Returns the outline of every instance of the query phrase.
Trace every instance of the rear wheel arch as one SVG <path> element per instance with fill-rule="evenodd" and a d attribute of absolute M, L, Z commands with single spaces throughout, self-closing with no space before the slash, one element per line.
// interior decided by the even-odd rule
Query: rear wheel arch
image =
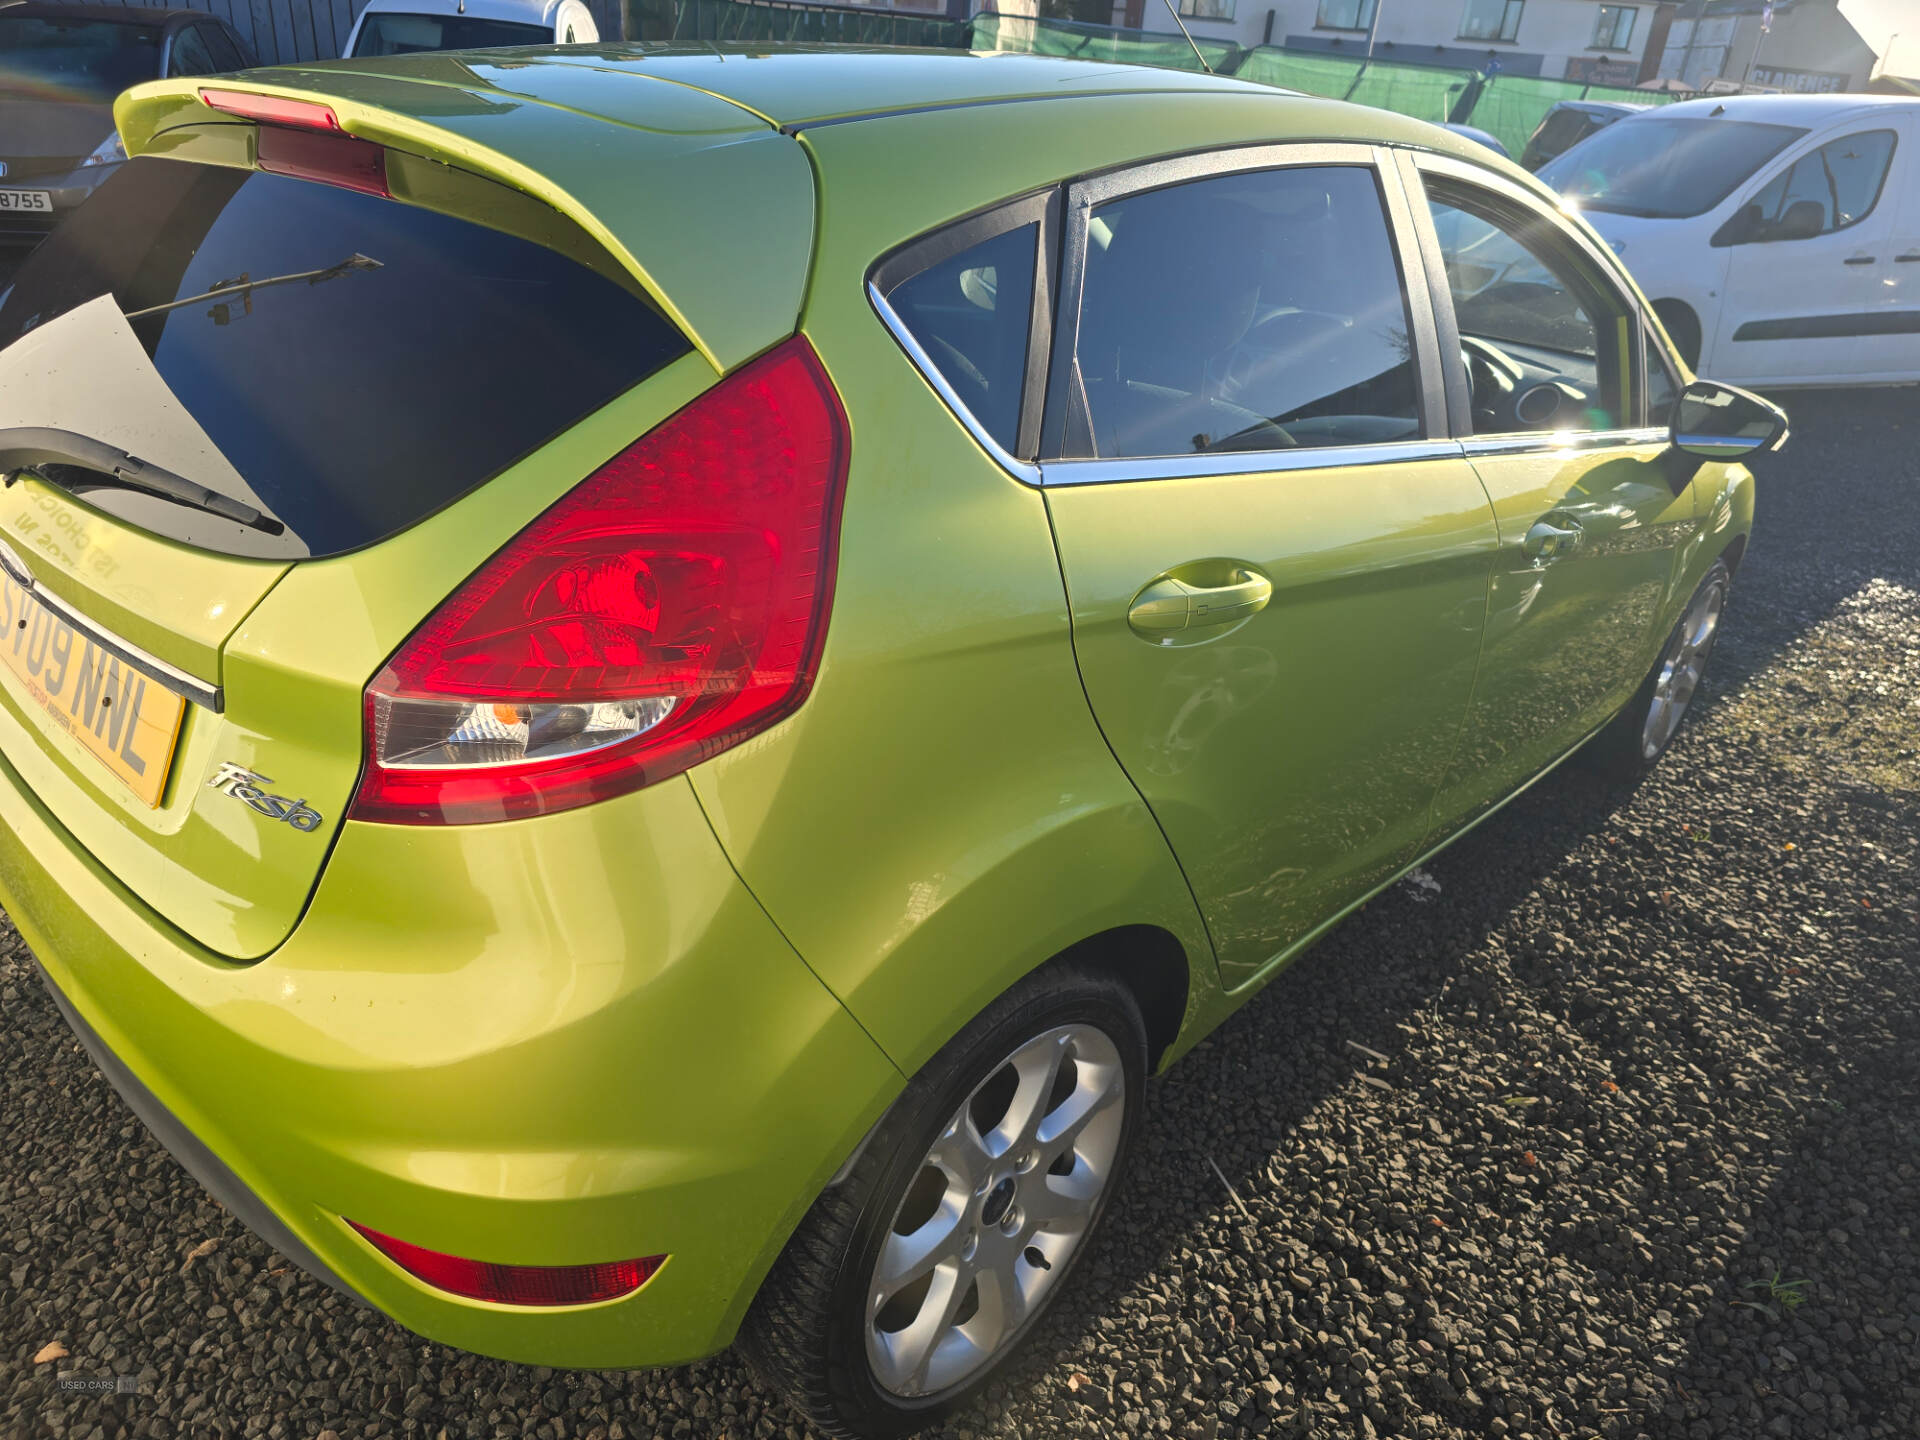
<path fill-rule="evenodd" d="M 1099 932 L 1065 949 L 1037 968 L 1066 963 L 1113 975 L 1131 991 L 1146 1027 L 1150 1070 L 1157 1070 L 1185 1027 L 1193 987 L 1190 958 L 1183 943 L 1167 929 L 1155 924 L 1129 924 Z"/>

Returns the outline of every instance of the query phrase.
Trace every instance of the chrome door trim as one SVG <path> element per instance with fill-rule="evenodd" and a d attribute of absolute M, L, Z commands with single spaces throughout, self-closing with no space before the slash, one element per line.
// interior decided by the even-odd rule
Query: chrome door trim
<path fill-rule="evenodd" d="M 1218 477 L 1411 462 L 1462 457 L 1463 445 L 1456 439 L 1432 439 L 1364 445 L 1304 447 L 1293 449 L 1238 452 L 1208 452 L 1170 457 L 1062 459 L 1042 462 L 1039 468 L 1043 486 L 1120 483 L 1169 479 Z"/>
<path fill-rule="evenodd" d="M 1013 457 L 992 437 L 942 376 L 938 368 L 887 301 L 875 281 L 867 282 L 868 298 L 876 313 L 924 379 L 982 450 L 1013 477 L 1034 487 L 1041 483 L 1040 467 Z"/>
<path fill-rule="evenodd" d="M 1511 454 L 1634 448 L 1653 445 L 1666 446 L 1671 438 L 1665 428 L 1648 427 L 1595 432 L 1548 432 L 1467 438 L 1462 443 L 1466 457 Z"/>
<path fill-rule="evenodd" d="M 41 605 L 104 652 L 173 693 L 216 714 L 224 710 L 223 687 L 207 683 L 104 629 L 39 583 L 15 551 L 0 540 L 0 569 Z"/>

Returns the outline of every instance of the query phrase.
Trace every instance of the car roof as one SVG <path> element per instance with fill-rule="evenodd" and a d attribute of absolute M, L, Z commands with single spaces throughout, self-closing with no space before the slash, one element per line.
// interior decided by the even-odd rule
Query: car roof
<path fill-rule="evenodd" d="M 1920 105 L 1920 97 L 1876 94 L 1837 93 L 1784 95 L 1762 94 L 1706 96 L 1661 107 L 1658 114 L 1691 118 L 1714 116 L 1743 121 L 1814 127 L 1838 121 L 1855 114 L 1893 107 Z"/>
<path fill-rule="evenodd" d="M 360 14 L 394 12 L 438 16 L 464 15 L 481 19 L 552 24 L 552 18 L 563 0 L 369 0 Z"/>
<path fill-rule="evenodd" d="M 28 2 L 0 6 L 0 13 L 9 18 L 39 18 L 61 20 L 101 21 L 145 28 L 163 28 L 174 23 L 218 18 L 206 12 L 183 8 L 159 9 L 128 5 L 89 5 L 54 3 L 38 3 Z"/>

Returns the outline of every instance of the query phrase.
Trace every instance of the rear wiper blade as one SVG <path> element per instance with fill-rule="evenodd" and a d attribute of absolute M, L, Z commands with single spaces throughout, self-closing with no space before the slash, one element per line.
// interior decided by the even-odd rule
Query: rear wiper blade
<path fill-rule="evenodd" d="M 16 472 L 27 472 L 72 494 L 94 489 L 119 489 L 160 498 L 227 519 L 274 536 L 286 532 L 282 522 L 245 503 L 85 435 L 52 427 L 0 427 L 0 472 L 10 485 Z M 83 472 L 70 480 L 59 472 Z"/>
<path fill-rule="evenodd" d="M 223 282 L 207 292 L 171 302 L 124 313 L 124 318 L 130 321 L 211 300 L 237 295 L 250 299 L 254 290 L 273 286 L 304 282 L 311 286 L 323 283 L 357 271 L 368 271 L 384 268 L 382 262 L 357 252 L 347 258 L 330 266 L 308 271 L 273 276 L 254 281 L 244 275 L 235 281 Z"/>

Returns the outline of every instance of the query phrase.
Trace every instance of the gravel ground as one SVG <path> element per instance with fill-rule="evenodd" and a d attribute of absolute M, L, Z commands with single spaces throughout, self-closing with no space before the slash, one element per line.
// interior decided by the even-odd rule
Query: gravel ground
<path fill-rule="evenodd" d="M 1429 867 L 1433 884 L 1397 886 L 1305 959 L 1158 1086 L 1133 1186 L 1033 1356 L 955 1435 L 1051 1436 L 1814 1437 L 1920 1436 L 1920 477 L 1920 416 L 1911 390 L 1795 399 L 1796 439 L 1763 475 L 1762 514 L 1700 711 L 1656 777 L 1629 793 L 1571 769 L 1547 781 Z M 798 1423 L 730 1358 L 659 1374 L 572 1374 L 510 1366 L 432 1347 L 292 1272 L 210 1203 L 148 1138 L 72 1043 L 8 929 L 0 932 L 0 1123 L 5 1131 L 0 1435 L 362 1436 L 799 1436 Z M 142 1377 L 146 1394 L 105 1398 L 56 1394 L 59 1366 Z M 57 1339 L 74 1358 L 35 1366 L 34 1354 Z"/>

